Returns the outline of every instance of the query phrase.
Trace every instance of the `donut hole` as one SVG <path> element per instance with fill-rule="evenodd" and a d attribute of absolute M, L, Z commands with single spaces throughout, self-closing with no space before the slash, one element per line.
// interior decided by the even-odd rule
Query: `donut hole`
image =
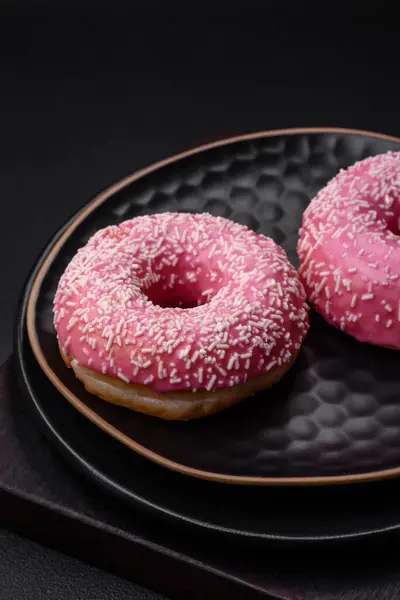
<path fill-rule="evenodd" d="M 163 289 L 163 287 L 157 284 L 155 284 L 143 292 L 153 304 L 161 307 L 162 308 L 175 308 L 188 309 L 196 307 L 206 303 L 208 301 L 205 296 L 201 296 L 201 293 L 196 288 L 188 287 L 182 285 L 176 284 L 173 289 L 169 288 Z"/>
<path fill-rule="evenodd" d="M 390 218 L 387 222 L 387 229 L 393 234 L 397 236 L 400 236 L 400 214 Z"/>
<path fill-rule="evenodd" d="M 165 308 L 172 308 L 191 309 L 209 303 L 221 287 L 222 277 L 221 273 L 210 269 L 210 265 L 204 266 L 197 265 L 194 269 L 189 266 L 180 265 L 175 269 L 161 269 L 159 272 L 159 279 L 142 287 L 142 291 L 153 304 Z"/>

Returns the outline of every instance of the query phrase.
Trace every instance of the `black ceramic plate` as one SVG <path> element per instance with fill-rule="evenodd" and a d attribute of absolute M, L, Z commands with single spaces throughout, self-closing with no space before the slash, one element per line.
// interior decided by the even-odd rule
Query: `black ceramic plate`
<path fill-rule="evenodd" d="M 296 364 L 278 385 L 231 409 L 212 417 L 188 423 L 166 422 L 110 405 L 87 393 L 61 360 L 52 323 L 52 302 L 59 278 L 73 254 L 99 228 L 143 213 L 165 211 L 206 211 L 231 218 L 273 238 L 287 250 L 289 258 L 296 264 L 297 234 L 304 208 L 317 191 L 341 168 L 370 155 L 400 148 L 399 140 L 361 132 L 298 130 L 252 135 L 225 141 L 183 154 L 130 177 L 108 190 L 90 204 L 63 229 L 40 258 L 35 278 L 27 288 L 27 328 L 33 351 L 43 370 L 54 385 L 77 409 L 103 429 L 134 450 L 166 467 L 191 475 L 221 482 L 260 485 L 334 483 L 376 479 L 400 474 L 400 405 L 398 376 L 400 356 L 397 352 L 358 343 L 313 315 L 310 332 Z"/>
<path fill-rule="evenodd" d="M 84 417 L 60 395 L 36 363 L 29 342 L 24 324 L 27 302 L 25 296 L 20 309 L 21 320 L 17 325 L 16 348 L 20 381 L 30 407 L 47 437 L 57 446 L 68 460 L 87 477 L 107 491 L 120 498 L 136 510 L 140 508 L 154 516 L 189 529 L 191 534 L 203 531 L 229 543 L 249 541 L 312 542 L 340 541 L 371 537 L 400 528 L 399 480 L 338 486 L 298 487 L 290 491 L 283 486 L 267 487 L 231 486 L 202 481 L 173 472 L 145 459 L 101 430 Z"/>

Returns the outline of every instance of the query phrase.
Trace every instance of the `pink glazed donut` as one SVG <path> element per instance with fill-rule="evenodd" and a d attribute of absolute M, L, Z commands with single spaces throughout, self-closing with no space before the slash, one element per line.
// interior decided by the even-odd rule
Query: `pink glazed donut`
<path fill-rule="evenodd" d="M 205 214 L 167 213 L 140 217 L 98 231 L 74 257 L 60 279 L 54 302 L 54 321 L 61 353 L 66 363 L 89 391 L 108 401 L 145 413 L 167 419 L 189 419 L 201 417 L 223 409 L 279 380 L 294 362 L 308 328 L 308 311 L 305 292 L 294 267 L 290 264 L 284 251 L 274 241 L 229 220 Z"/>
<path fill-rule="evenodd" d="M 328 322 L 362 342 L 399 349 L 400 345 L 400 153 L 390 152 L 361 161 L 342 171 L 322 189 L 305 211 L 299 240 L 298 249 L 301 264 L 299 272 L 310 302 L 324 317 Z"/>

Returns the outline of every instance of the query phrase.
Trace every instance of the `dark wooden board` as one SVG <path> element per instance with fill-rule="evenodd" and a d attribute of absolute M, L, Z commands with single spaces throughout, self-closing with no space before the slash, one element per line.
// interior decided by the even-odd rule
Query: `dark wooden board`
<path fill-rule="evenodd" d="M 151 519 L 126 507 L 88 483 L 67 464 L 45 439 L 26 410 L 26 403 L 17 386 L 12 358 L 2 366 L 0 373 L 0 525 L 110 571 L 162 592 L 174 598 L 198 598 L 213 597 L 234 599 L 285 598 L 298 600 L 339 598 L 345 600 L 400 597 L 400 561 L 396 547 L 399 541 L 395 535 L 391 536 L 392 547 L 386 538 L 372 544 L 337 544 L 323 549 L 309 546 L 297 547 L 270 545 L 221 545 L 205 536 L 185 535 L 185 531 Z M 368 550 L 361 564 L 356 566 L 354 558 L 361 548 Z"/>

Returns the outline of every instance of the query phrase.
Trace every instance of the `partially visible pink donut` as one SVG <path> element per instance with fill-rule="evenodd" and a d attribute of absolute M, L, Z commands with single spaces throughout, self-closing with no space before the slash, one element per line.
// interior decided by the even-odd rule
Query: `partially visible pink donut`
<path fill-rule="evenodd" d="M 108 400 L 166 418 L 192 418 L 220 410 L 259 389 L 271 385 L 289 368 L 298 352 L 308 328 L 308 311 L 304 289 L 293 266 L 289 262 L 284 251 L 274 241 L 226 219 L 205 214 L 166 213 L 140 217 L 98 231 L 74 257 L 61 277 L 54 302 L 54 323 L 63 357 L 89 389 Z M 169 407 L 182 399 L 179 410 L 160 410 L 160 406 Z"/>
<path fill-rule="evenodd" d="M 360 341 L 400 349 L 400 153 L 389 152 L 359 162 L 342 171 L 324 187 L 312 201 L 305 211 L 298 245 L 300 264 L 299 272 L 310 302 L 324 317 L 327 321 Z"/>

